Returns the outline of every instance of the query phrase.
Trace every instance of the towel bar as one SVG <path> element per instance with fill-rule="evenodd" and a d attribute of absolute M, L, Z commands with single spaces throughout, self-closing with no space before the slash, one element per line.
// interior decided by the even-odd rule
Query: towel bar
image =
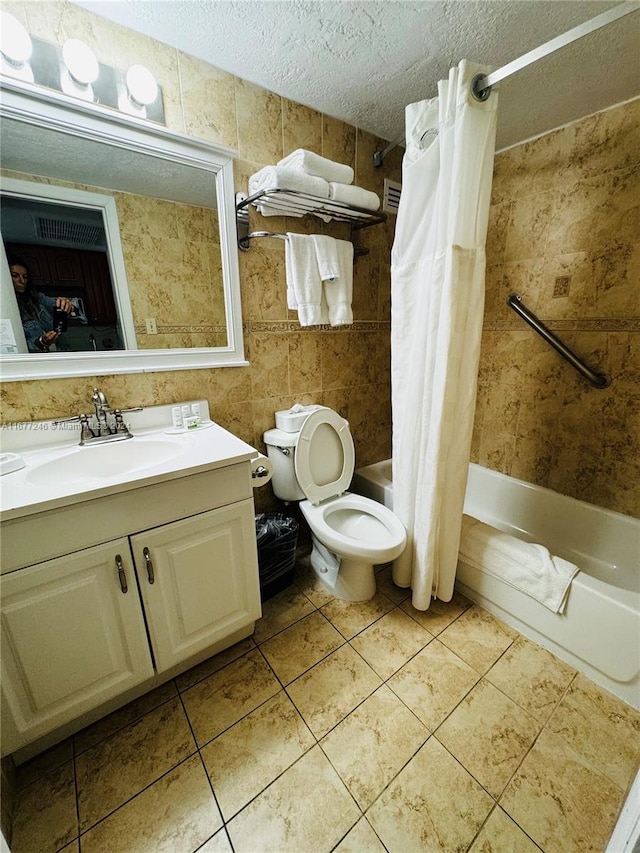
<path fill-rule="evenodd" d="M 287 241 L 287 235 L 276 232 L 262 231 L 247 233 L 246 236 L 238 239 L 238 246 L 243 251 L 249 251 L 249 241 L 254 238 L 275 238 Z M 354 245 L 354 257 L 362 256 L 368 253 L 368 249 Z"/>
<path fill-rule="evenodd" d="M 276 232 L 264 231 L 249 232 L 244 238 L 239 239 L 239 245 L 242 250 L 247 251 L 249 248 L 249 240 L 256 238 L 275 238 L 287 241 L 287 235 Z"/>

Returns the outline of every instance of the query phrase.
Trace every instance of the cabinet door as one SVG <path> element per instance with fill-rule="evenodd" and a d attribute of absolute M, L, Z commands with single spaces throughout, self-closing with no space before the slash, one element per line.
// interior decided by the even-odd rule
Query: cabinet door
<path fill-rule="evenodd" d="M 184 520 L 163 526 L 131 538 L 133 552 L 157 669 L 160 673 L 237 630 L 250 624 L 261 615 L 253 501 L 249 499 Z"/>
<path fill-rule="evenodd" d="M 2 649 L 1 654 L 3 753 L 11 752 L 123 692 L 153 675 L 152 663 L 128 540 L 122 539 L 13 572 L 2 577 Z M 122 563 L 122 572 L 118 572 L 118 562 Z"/>
<path fill-rule="evenodd" d="M 109 268 L 106 254 L 98 252 L 86 251 L 81 253 L 81 259 L 86 295 L 86 311 L 90 323 L 111 325 L 117 323 L 117 317 Z"/>
<path fill-rule="evenodd" d="M 51 274 L 46 253 L 46 247 L 35 244 L 8 243 L 5 244 L 7 254 L 15 254 L 26 264 L 29 270 L 31 279 L 38 290 L 43 286 L 51 285 Z"/>
<path fill-rule="evenodd" d="M 48 295 L 72 297 L 80 296 L 84 299 L 87 316 L 90 323 L 109 325 L 117 323 L 117 316 L 109 265 L 106 252 L 78 249 L 70 249 L 34 244 L 6 243 L 7 253 L 15 254 L 23 260 L 29 268 L 32 280 L 37 289 Z"/>
<path fill-rule="evenodd" d="M 46 251 L 51 278 L 50 285 L 64 292 L 68 291 L 73 296 L 76 289 L 85 287 L 85 283 L 81 260 L 84 251 L 80 250 L 54 247 L 47 247 Z"/>

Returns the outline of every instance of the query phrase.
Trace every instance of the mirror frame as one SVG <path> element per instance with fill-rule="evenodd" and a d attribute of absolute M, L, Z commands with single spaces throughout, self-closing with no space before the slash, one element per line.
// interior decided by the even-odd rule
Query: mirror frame
<path fill-rule="evenodd" d="M 233 178 L 233 158 L 238 155 L 235 150 L 169 130 L 97 105 L 77 101 L 65 95 L 4 78 L 1 86 L 0 119 L 11 119 L 130 151 L 134 151 L 200 169 L 213 175 L 216 185 L 227 333 L 227 347 L 120 351 L 5 355 L 0 356 L 0 380 L 11 381 L 225 367 L 248 366 L 244 353 Z M 41 194 L 44 185 L 35 184 Z"/>

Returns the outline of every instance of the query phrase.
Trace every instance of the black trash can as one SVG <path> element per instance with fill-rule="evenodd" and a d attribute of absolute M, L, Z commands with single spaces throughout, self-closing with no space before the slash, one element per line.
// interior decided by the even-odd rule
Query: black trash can
<path fill-rule="evenodd" d="M 295 563 L 295 555 L 299 525 L 296 519 L 279 513 L 262 513 L 255 516 L 255 524 L 258 554 L 261 600 L 266 601 L 292 583 Z"/>

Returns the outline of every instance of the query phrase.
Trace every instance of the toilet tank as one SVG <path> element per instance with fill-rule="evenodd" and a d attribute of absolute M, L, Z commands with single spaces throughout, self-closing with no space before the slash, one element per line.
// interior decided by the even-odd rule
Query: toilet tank
<path fill-rule="evenodd" d="M 288 433 L 298 433 L 301 429 L 304 422 L 311 413 L 320 409 L 326 409 L 327 407 L 315 404 L 304 406 L 300 404 L 295 404 L 291 409 L 287 410 L 276 411 L 275 416 L 276 428 Z"/>
<path fill-rule="evenodd" d="M 294 457 L 299 432 L 288 432 L 275 428 L 265 432 L 263 437 L 267 450 L 267 454 L 273 465 L 273 474 L 271 482 L 274 493 L 279 499 L 286 501 L 299 501 L 304 499 L 305 495 L 299 485 L 295 474 Z"/>

